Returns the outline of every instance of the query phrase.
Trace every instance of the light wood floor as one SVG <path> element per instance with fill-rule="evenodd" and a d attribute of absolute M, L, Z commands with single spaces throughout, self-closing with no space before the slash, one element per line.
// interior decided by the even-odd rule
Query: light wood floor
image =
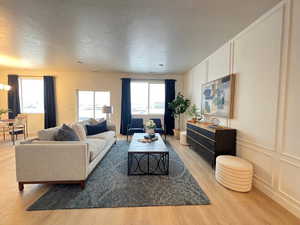
<path fill-rule="evenodd" d="M 0 145 L 0 225 L 109 225 L 205 225 L 215 225 L 219 224 L 242 225 L 258 225 L 262 224 L 283 225 L 289 225 L 300 224 L 300 220 L 255 188 L 250 193 L 239 193 L 231 191 L 221 186 L 215 181 L 212 169 L 194 152 L 186 147 L 180 146 L 177 140 L 170 138 L 170 142 L 199 184 L 208 196 L 211 201 L 211 205 L 193 206 L 142 207 L 131 208 L 93 209 L 58 210 L 50 211 L 37 211 L 29 212 L 24 210 L 50 188 L 50 185 L 25 185 L 25 189 L 23 193 L 19 193 L 15 177 L 15 170 L 14 151 L 12 147 L 6 144 Z"/>

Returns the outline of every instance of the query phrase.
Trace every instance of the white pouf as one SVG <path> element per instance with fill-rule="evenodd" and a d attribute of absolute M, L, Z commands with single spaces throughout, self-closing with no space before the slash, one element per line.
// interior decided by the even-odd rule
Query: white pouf
<path fill-rule="evenodd" d="M 242 192 L 246 192 L 250 191 L 252 187 L 253 169 L 253 165 L 247 161 L 238 157 L 226 155 L 221 155 L 216 158 L 216 162 L 215 175 L 217 181 L 224 186 L 232 190 Z"/>
<path fill-rule="evenodd" d="M 184 132 L 180 132 L 180 144 L 184 145 L 188 145 L 186 138 L 186 131 L 182 131 Z"/>

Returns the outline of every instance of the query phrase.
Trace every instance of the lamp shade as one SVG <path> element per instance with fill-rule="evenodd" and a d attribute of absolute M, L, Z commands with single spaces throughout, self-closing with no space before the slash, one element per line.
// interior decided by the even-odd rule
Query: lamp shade
<path fill-rule="evenodd" d="M 2 90 L 9 91 L 11 88 L 11 86 L 3 84 L 0 84 L 0 90 Z"/>
<path fill-rule="evenodd" d="M 103 106 L 102 111 L 102 113 L 106 113 L 107 114 L 108 113 L 112 113 L 113 109 L 112 110 L 112 106 Z"/>

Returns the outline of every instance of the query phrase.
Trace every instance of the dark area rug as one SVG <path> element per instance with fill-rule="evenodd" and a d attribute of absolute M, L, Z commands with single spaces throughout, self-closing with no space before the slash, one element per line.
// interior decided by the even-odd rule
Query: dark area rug
<path fill-rule="evenodd" d="M 169 176 L 127 176 L 127 151 L 129 144 L 125 141 L 118 141 L 97 166 L 87 180 L 85 189 L 81 190 L 80 186 L 71 184 L 63 185 L 55 185 L 31 206 L 26 210 L 44 210 L 67 209 L 96 208 L 130 207 L 151 206 L 166 206 L 189 205 L 205 205 L 210 203 L 208 198 L 196 181 L 186 168 L 181 160 L 174 150 L 167 144 L 170 151 L 170 167 Z"/>

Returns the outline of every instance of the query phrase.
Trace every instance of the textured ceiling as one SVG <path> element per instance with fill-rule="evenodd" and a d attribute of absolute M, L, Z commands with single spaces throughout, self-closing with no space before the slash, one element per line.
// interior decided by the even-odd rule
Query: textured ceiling
<path fill-rule="evenodd" d="M 278 0 L 185 0 L 0 0 L 0 63 L 0 67 L 21 67 L 33 69 L 40 69 L 86 71 L 105 71 L 139 73 L 181 73 L 186 71 L 206 57 L 222 44 L 228 40 L 277 3 Z"/>

